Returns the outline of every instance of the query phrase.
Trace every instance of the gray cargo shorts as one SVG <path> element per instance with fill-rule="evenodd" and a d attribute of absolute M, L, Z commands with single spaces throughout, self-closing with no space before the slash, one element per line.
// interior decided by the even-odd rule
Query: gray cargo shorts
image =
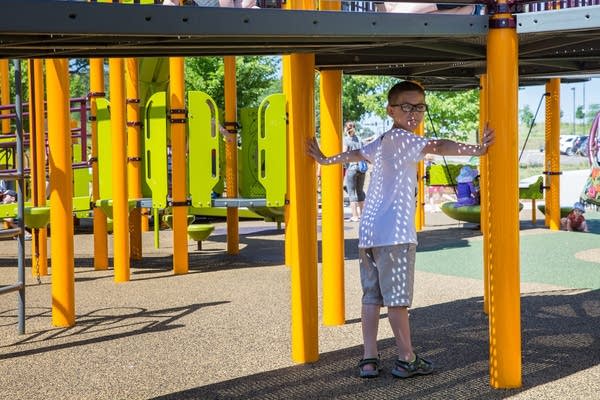
<path fill-rule="evenodd" d="M 412 303 L 414 278 L 414 271 L 416 248 L 415 243 L 367 248 L 359 248 L 359 259 L 361 282 L 363 291 L 362 304 L 371 304 L 389 307 L 410 307 Z"/>

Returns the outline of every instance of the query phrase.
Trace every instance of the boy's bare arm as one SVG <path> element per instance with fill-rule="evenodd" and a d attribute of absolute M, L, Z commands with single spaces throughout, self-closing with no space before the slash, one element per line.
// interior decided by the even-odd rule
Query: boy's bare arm
<path fill-rule="evenodd" d="M 357 162 L 365 159 L 364 158 L 359 150 L 353 150 L 340 153 L 330 157 L 326 157 L 321 151 L 317 142 L 316 137 L 308 140 L 306 144 L 307 148 L 307 154 L 311 157 L 318 163 L 324 165 L 339 164 L 351 162 Z"/>
<path fill-rule="evenodd" d="M 449 156 L 450 155 L 471 156 L 475 155 L 478 156 L 485 155 L 490 147 L 495 142 L 495 131 L 486 125 L 483 135 L 481 143 L 476 145 L 467 144 L 445 139 L 430 140 L 421 153 L 430 153 Z"/>

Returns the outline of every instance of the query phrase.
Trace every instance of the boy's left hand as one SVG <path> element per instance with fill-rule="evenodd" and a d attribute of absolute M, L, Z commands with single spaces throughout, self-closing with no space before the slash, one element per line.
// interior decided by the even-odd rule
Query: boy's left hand
<path fill-rule="evenodd" d="M 486 154 L 488 150 L 488 149 L 495 141 L 495 130 L 489 127 L 489 123 L 486 123 L 484 129 L 480 146 L 481 148 L 480 155 Z"/>

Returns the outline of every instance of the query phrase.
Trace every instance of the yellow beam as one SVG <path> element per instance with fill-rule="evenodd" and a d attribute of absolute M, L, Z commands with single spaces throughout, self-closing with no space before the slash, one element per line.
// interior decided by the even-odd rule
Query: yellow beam
<path fill-rule="evenodd" d="M 489 280 L 490 294 L 489 316 L 490 326 L 490 385 L 496 388 L 516 388 L 522 385 L 521 370 L 520 288 L 519 273 L 519 210 L 518 181 L 518 40 L 513 17 L 509 14 L 496 14 L 491 18 L 487 46 L 487 67 L 489 95 L 489 118 L 491 127 L 496 130 L 496 143 L 491 148 L 488 157 L 490 171 L 489 178 L 490 197 L 494 202 L 489 202 L 490 228 L 490 276 Z"/>
<path fill-rule="evenodd" d="M 75 325 L 74 282 L 74 259 L 72 201 L 73 187 L 72 183 L 71 144 L 69 116 L 69 88 L 68 59 L 53 59 L 46 61 L 47 84 L 48 132 L 50 182 L 50 202 L 51 206 L 50 215 L 52 234 L 51 246 L 52 264 L 52 281 L 51 285 L 52 303 L 52 324 L 61 327 L 69 327 Z"/>
<path fill-rule="evenodd" d="M 560 151 L 559 147 L 560 135 L 560 78 L 553 78 L 548 81 L 546 85 L 546 92 L 551 94 L 546 97 L 545 150 L 545 170 L 547 173 L 545 180 L 545 184 L 548 188 L 545 193 L 545 224 L 552 230 L 560 230 Z"/>
<path fill-rule="evenodd" d="M 236 124 L 237 120 L 237 101 L 236 60 L 235 56 L 225 56 L 224 63 L 225 121 L 230 132 L 237 132 Z M 237 140 L 228 140 L 226 143 L 226 187 L 227 197 L 233 198 L 238 197 L 238 179 Z M 227 207 L 227 248 L 228 254 L 234 255 L 239 253 L 239 213 L 237 207 Z"/>
<path fill-rule="evenodd" d="M 99 58 L 89 59 L 90 67 L 90 107 L 92 138 L 91 156 L 93 161 L 92 164 L 92 204 L 100 199 L 99 192 L 99 172 L 97 160 L 98 158 L 98 125 L 96 120 L 97 110 L 96 98 L 104 95 L 105 90 L 104 85 L 104 60 Z M 93 215 L 94 255 L 94 270 L 104 270 L 108 269 L 108 248 L 107 225 L 107 218 L 104 212 L 99 208 L 93 208 Z"/>
<path fill-rule="evenodd" d="M 0 105 L 6 105 L 11 104 L 10 95 L 9 70 L 8 60 L 4 59 L 5 60 L 0 60 Z M 7 134 L 11 133 L 10 123 L 10 119 L 2 119 L 1 126 L 1 134 Z M 10 114 L 10 110 L 4 110 L 0 113 L 5 114 Z"/>
<path fill-rule="evenodd" d="M 138 199 L 142 197 L 141 173 L 141 142 L 140 131 L 141 121 L 139 99 L 138 62 L 136 58 L 128 58 L 125 60 L 126 66 L 126 92 L 127 100 L 126 104 L 127 126 L 127 153 L 128 159 L 127 168 L 127 172 L 129 195 L 132 199 Z M 130 233 L 130 244 L 131 258 L 135 260 L 142 260 L 141 213 L 140 208 L 134 208 L 131 212 L 129 217 Z"/>
<path fill-rule="evenodd" d="M 129 221 L 127 175 L 126 156 L 127 138 L 126 133 L 125 102 L 124 63 L 123 58 L 110 58 L 109 63 L 109 80 L 111 111 L 112 165 L 113 203 L 113 241 L 114 263 L 114 282 L 122 282 L 129 281 L 130 277 L 129 242 Z"/>
<path fill-rule="evenodd" d="M 30 113 L 29 122 L 30 129 L 32 198 L 34 206 L 46 206 L 46 151 L 45 128 L 44 87 L 44 80 L 42 59 L 29 60 L 29 109 Z M 32 276 L 44 276 L 48 274 L 47 251 L 47 228 L 33 229 L 32 252 Z"/>
<path fill-rule="evenodd" d="M 425 203 L 424 198 L 424 192 L 425 188 L 424 181 L 425 170 L 424 165 L 424 161 L 422 160 L 417 163 L 417 169 L 416 167 L 417 175 L 417 194 L 415 211 L 415 228 L 417 232 L 421 231 L 423 228 L 425 219 L 424 216 L 424 207 Z M 424 136 L 424 122 L 422 121 L 419 125 L 414 131 L 415 135 Z"/>
<path fill-rule="evenodd" d="M 480 223 L 483 236 L 483 267 L 484 289 L 484 313 L 489 314 L 489 267 L 490 233 L 489 224 L 490 222 L 488 201 L 489 203 L 489 165 L 487 157 L 480 157 Z M 480 101 L 479 124 L 480 138 L 483 133 L 484 127 L 488 120 L 488 95 L 487 74 L 483 74 L 480 78 Z"/>
<path fill-rule="evenodd" d="M 184 71 L 184 60 L 180 57 L 170 57 L 169 61 L 170 75 L 170 118 L 172 174 L 172 197 L 174 204 L 172 208 L 173 212 L 173 266 L 175 274 L 184 274 L 188 272 L 189 265 L 188 254 L 187 221 L 187 212 L 188 208 L 185 204 L 187 200 L 186 133 L 186 123 L 184 98 L 185 94 Z"/>

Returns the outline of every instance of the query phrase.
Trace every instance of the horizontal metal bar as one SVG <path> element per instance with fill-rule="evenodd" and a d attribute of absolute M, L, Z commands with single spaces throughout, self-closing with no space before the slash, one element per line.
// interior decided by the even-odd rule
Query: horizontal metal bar
<path fill-rule="evenodd" d="M 517 14 L 517 34 L 551 32 L 555 32 L 574 30 L 579 31 L 600 28 L 600 6 L 588 6 L 584 7 L 579 7 L 563 9 Z"/>
<path fill-rule="evenodd" d="M 0 295 L 3 294 L 21 290 L 22 289 L 25 287 L 24 283 L 20 282 L 22 283 L 12 284 L 14 285 L 1 286 L 0 289 Z"/>
<path fill-rule="evenodd" d="M 4 239 L 5 238 L 12 238 L 17 236 L 21 233 L 21 229 L 20 227 L 18 228 L 17 228 L 0 229 L 0 238 Z"/>
<path fill-rule="evenodd" d="M 229 207 L 233 208 L 246 207 L 262 207 L 266 206 L 266 199 L 257 199 L 235 198 L 219 198 L 215 199 L 212 199 L 212 207 Z"/>

